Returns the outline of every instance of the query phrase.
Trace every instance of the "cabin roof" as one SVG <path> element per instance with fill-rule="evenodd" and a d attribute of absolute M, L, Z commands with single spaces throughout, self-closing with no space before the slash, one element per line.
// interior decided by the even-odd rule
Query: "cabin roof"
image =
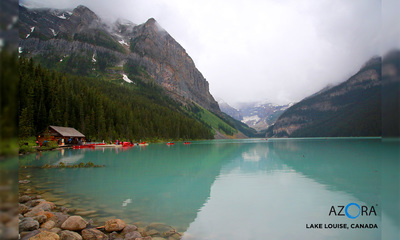
<path fill-rule="evenodd" d="M 61 136 L 66 137 L 85 137 L 84 135 L 75 129 L 73 128 L 68 127 L 52 126 L 48 126 L 60 134 Z"/>

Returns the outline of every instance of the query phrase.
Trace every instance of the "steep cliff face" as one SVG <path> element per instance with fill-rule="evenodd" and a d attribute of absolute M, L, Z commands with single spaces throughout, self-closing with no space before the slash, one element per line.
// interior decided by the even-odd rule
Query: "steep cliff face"
<path fill-rule="evenodd" d="M 136 64 L 143 66 L 146 70 L 156 81 L 159 84 L 169 91 L 175 98 L 186 99 L 190 99 L 215 113 L 220 111 L 217 103 L 209 92 L 209 86 L 207 81 L 196 67 L 193 61 L 182 46 L 177 43 L 154 19 L 149 19 L 146 23 L 135 27 L 131 33 L 130 49 L 135 58 L 132 58 Z"/>
<path fill-rule="evenodd" d="M 346 81 L 339 85 L 305 99 L 291 107 L 284 113 L 281 116 L 273 126 L 268 129 L 267 137 L 312 137 L 341 136 L 381 136 L 381 58 L 377 58 L 370 59 L 356 74 Z"/>
<path fill-rule="evenodd" d="M 185 104 L 195 102 L 214 113 L 221 115 L 218 104 L 210 93 L 208 83 L 196 67 L 193 61 L 182 46 L 177 42 L 153 19 L 149 19 L 146 23 L 137 25 L 128 21 L 119 20 L 111 26 L 104 23 L 96 14 L 86 7 L 79 6 L 71 11 L 50 9 L 26 9 L 20 5 L 20 17 L 19 21 L 20 33 L 20 52 L 26 57 L 35 57 L 47 67 L 59 69 L 65 69 L 69 72 L 80 74 L 93 75 L 105 73 L 124 75 L 125 71 L 139 68 L 149 77 L 141 79 L 147 81 L 154 81 L 165 89 L 171 97 Z"/>

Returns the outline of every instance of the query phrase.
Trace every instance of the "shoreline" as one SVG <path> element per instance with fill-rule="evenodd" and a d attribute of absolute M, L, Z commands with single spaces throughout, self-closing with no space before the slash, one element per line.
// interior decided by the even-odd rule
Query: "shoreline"
<path fill-rule="evenodd" d="M 164 223 L 151 223 L 145 225 L 139 222 L 131 224 L 129 220 L 123 220 L 113 216 L 102 218 L 102 222 L 98 221 L 96 222 L 88 217 L 95 212 L 91 210 L 68 208 L 57 204 L 52 201 L 48 201 L 40 195 L 41 190 L 37 190 L 30 180 L 31 175 L 21 176 L 22 173 L 19 174 L 19 190 L 18 207 L 19 229 L 20 239 L 63 239 L 74 239 L 78 240 L 87 239 L 144 240 L 178 240 L 183 238 L 183 232 L 178 232 L 172 227 Z"/>

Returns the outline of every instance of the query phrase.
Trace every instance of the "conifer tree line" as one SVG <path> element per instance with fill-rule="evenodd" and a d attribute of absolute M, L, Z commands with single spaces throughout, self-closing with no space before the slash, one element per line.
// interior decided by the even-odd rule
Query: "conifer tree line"
<path fill-rule="evenodd" d="M 20 78 L 18 85 L 18 127 L 19 137 L 23 138 L 40 134 L 50 125 L 72 127 L 83 133 L 88 138 L 98 141 L 120 139 L 130 140 L 179 139 L 208 139 L 213 138 L 211 129 L 198 121 L 188 116 L 183 107 L 163 94 L 161 89 L 153 85 L 144 83 L 133 86 L 128 86 L 105 80 L 96 79 L 88 77 L 74 76 L 44 69 L 40 65 L 36 65 L 32 59 L 19 58 Z"/>

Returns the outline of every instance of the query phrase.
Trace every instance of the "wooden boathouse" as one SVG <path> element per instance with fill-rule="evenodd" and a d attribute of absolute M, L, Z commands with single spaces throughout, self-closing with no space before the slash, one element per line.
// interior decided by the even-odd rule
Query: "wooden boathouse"
<path fill-rule="evenodd" d="M 37 139 L 40 145 L 45 141 L 55 141 L 60 145 L 69 144 L 76 144 L 80 141 L 85 141 L 85 135 L 81 133 L 77 130 L 73 128 L 68 127 L 54 126 L 50 126 L 40 135 L 39 135 Z"/>

